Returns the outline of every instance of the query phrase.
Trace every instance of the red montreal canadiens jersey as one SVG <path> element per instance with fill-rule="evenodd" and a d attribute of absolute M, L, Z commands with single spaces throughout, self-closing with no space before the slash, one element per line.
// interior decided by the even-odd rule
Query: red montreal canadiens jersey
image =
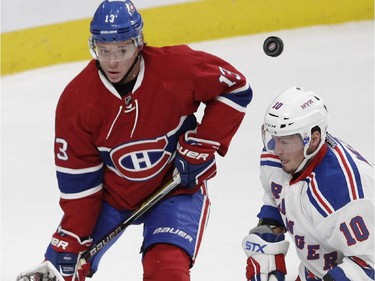
<path fill-rule="evenodd" d="M 223 156 L 227 153 L 228 147 L 244 116 L 246 107 L 252 99 L 252 91 L 244 76 L 227 62 L 215 56 L 199 51 L 195 51 L 186 46 L 178 46 L 158 48 L 145 46 L 141 53 L 140 71 L 132 92 L 122 97 L 98 69 L 94 60 L 89 63 L 85 69 L 68 84 L 61 96 L 56 109 L 55 140 L 55 158 L 59 188 L 61 193 L 60 204 L 64 212 L 64 216 L 61 225 L 63 229 L 73 232 L 79 236 L 89 236 L 93 228 L 103 199 L 119 210 L 138 208 L 139 204 L 169 179 L 174 168 L 173 162 L 178 138 L 182 133 L 197 127 L 194 115 L 202 101 L 206 106 L 204 115 L 197 128 L 197 137 L 218 142 L 220 146 L 217 152 Z"/>

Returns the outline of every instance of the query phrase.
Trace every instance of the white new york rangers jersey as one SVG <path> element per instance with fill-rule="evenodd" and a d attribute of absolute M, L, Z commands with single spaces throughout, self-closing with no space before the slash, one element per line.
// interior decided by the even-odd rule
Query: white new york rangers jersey
<path fill-rule="evenodd" d="M 281 163 L 277 156 L 263 150 L 261 157 L 261 181 L 265 191 L 264 198 L 264 204 L 257 217 L 276 219 L 285 226 L 295 245 L 301 264 L 299 270 L 300 280 L 320 280 L 331 269 L 339 266 L 350 280 L 372 280 L 374 263 L 374 167 L 350 146 L 339 140 L 328 135 L 326 143 L 310 164 L 308 168 L 295 178 L 283 171 L 281 167 Z"/>

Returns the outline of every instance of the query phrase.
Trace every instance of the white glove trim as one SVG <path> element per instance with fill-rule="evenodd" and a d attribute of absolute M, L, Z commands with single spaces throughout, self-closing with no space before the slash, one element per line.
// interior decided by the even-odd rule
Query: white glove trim
<path fill-rule="evenodd" d="M 60 233 L 68 235 L 76 239 L 79 243 L 81 245 L 91 244 L 93 240 L 92 238 L 88 238 L 87 240 L 81 241 L 81 238 L 74 233 L 66 230 L 64 229 L 60 226 L 59 225 L 57 233 L 58 232 L 59 233 Z"/>
<path fill-rule="evenodd" d="M 186 132 L 184 138 L 186 142 L 192 141 L 198 144 L 204 144 L 211 147 L 215 149 L 217 149 L 220 147 L 220 143 L 215 141 L 203 139 L 198 138 L 194 137 L 196 133 L 196 130 L 191 130 Z M 193 134 L 193 136 L 189 136 L 192 134 Z"/>

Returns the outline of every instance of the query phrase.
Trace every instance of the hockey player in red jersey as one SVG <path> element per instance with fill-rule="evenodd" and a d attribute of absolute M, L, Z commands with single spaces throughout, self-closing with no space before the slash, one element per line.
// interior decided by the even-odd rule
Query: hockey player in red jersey
<path fill-rule="evenodd" d="M 285 281 L 286 270 L 285 257 L 290 243 L 284 239 L 284 232 L 288 232 L 295 246 L 300 263 L 297 281 L 356 281 L 374 280 L 374 167 L 352 147 L 327 133 L 328 113 L 324 100 L 312 92 L 294 87 L 281 94 L 269 106 L 266 112 L 262 129 L 264 148 L 261 154 L 260 165 L 260 177 L 264 190 L 263 205 L 258 215 L 259 223 L 243 240 L 242 244 L 247 257 L 246 278 L 252 281 Z"/>
<path fill-rule="evenodd" d="M 143 23 L 141 15 L 130 0 L 107 1 L 101 3 L 94 15 L 90 27 L 90 51 L 94 59 L 67 85 L 60 98 L 56 109 L 55 132 L 55 158 L 61 206 L 64 213 L 45 255 L 45 259 L 53 265 L 65 280 L 82 280 L 96 272 L 102 255 L 112 246 L 116 239 L 112 240 L 82 267 L 76 267 L 80 254 L 127 217 L 148 197 L 170 180 L 176 170 L 180 175 L 181 183 L 171 194 L 134 222 L 144 226 L 142 250 L 143 280 L 174 281 L 190 281 L 190 269 L 195 261 L 209 213 L 209 201 L 206 182 L 216 174 L 215 154 L 225 156 L 232 138 L 244 117 L 245 110 L 252 98 L 252 91 L 245 77 L 229 63 L 213 55 L 200 51 L 196 51 L 185 45 L 165 47 L 153 47 L 145 45 L 142 31 Z M 204 115 L 198 124 L 195 114 L 201 104 L 205 105 Z"/>

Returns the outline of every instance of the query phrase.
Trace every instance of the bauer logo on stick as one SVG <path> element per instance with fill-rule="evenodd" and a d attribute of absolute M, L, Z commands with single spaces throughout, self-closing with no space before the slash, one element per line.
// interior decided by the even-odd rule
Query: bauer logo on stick
<path fill-rule="evenodd" d="M 279 56 L 283 51 L 283 41 L 278 37 L 274 36 L 270 36 L 264 41 L 263 48 L 264 51 L 268 56 L 275 57 Z"/>

